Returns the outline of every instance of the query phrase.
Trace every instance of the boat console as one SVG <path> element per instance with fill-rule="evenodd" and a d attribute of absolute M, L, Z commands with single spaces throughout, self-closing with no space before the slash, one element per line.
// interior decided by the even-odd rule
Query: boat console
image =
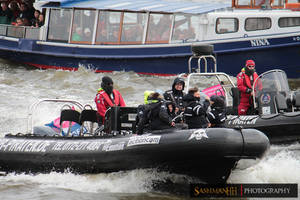
<path fill-rule="evenodd" d="M 135 125 L 137 113 L 137 107 L 111 107 L 106 111 L 105 118 L 104 131 L 107 133 L 119 134 L 127 132 L 132 132 L 132 130 L 135 130 Z"/>

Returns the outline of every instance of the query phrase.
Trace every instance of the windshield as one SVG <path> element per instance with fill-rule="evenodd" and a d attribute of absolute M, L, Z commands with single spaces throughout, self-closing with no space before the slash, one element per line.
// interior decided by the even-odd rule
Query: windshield
<path fill-rule="evenodd" d="M 258 108 L 259 113 L 264 115 L 267 114 L 271 114 L 278 113 L 282 109 L 286 109 L 286 98 L 290 95 L 290 91 L 286 75 L 284 71 L 280 70 L 271 70 L 260 75 L 254 82 L 252 90 L 255 94 L 253 100 L 254 104 L 254 108 Z"/>
<path fill-rule="evenodd" d="M 254 84 L 253 84 L 255 88 L 256 96 L 258 95 L 260 90 L 267 91 L 278 92 L 286 96 L 289 92 L 290 91 L 287 79 L 287 77 L 284 71 L 280 70 L 271 70 L 260 75 L 258 79 L 256 79 Z"/>

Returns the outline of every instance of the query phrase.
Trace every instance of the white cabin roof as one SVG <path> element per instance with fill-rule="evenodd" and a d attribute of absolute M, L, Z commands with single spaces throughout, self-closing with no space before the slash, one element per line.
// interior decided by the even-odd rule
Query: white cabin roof
<path fill-rule="evenodd" d="M 224 9 L 231 8 L 231 3 L 212 3 L 211 1 L 205 0 L 198 2 L 185 1 L 155 0 L 58 0 L 48 1 L 44 0 L 39 2 L 43 2 L 47 3 L 42 6 L 45 7 L 50 7 L 73 8 L 87 8 L 103 10 L 116 10 L 139 11 L 153 12 L 176 13 L 184 13 L 195 14 L 206 13 L 220 9 Z"/>

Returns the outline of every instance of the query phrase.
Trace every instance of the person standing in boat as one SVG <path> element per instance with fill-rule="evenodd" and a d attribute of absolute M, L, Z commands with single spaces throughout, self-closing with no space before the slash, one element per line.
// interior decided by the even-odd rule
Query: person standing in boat
<path fill-rule="evenodd" d="M 237 76 L 237 86 L 240 93 L 240 103 L 238 106 L 238 115 L 248 115 L 251 110 L 251 106 L 253 106 L 253 102 L 252 98 L 251 98 L 253 94 L 252 87 L 254 83 L 255 79 L 257 79 L 258 75 L 255 71 L 255 62 L 252 60 L 247 60 L 245 66 Z"/>
<path fill-rule="evenodd" d="M 137 121 L 137 128 L 136 133 L 139 135 L 143 134 L 143 132 L 145 128 L 149 130 L 158 130 L 167 129 L 175 126 L 175 122 L 172 121 L 172 116 L 168 113 L 168 109 L 167 104 L 163 101 L 163 97 L 157 92 L 153 92 L 145 95 L 150 95 L 147 98 L 146 104 L 138 106 Z"/>
<path fill-rule="evenodd" d="M 207 96 L 205 96 L 205 100 L 201 104 L 200 101 L 200 93 L 199 88 L 196 87 L 189 89 L 188 94 L 184 96 L 183 100 L 186 102 L 186 106 L 184 112 L 185 123 L 187 124 L 189 129 L 200 128 L 204 128 L 208 127 L 208 122 L 206 118 L 206 113 L 210 104 L 210 98 Z"/>
<path fill-rule="evenodd" d="M 209 122 L 209 127 L 217 128 L 218 127 L 225 127 L 225 123 L 226 117 L 225 107 L 224 96 L 211 95 L 210 100 L 211 109 L 208 113 L 207 111 L 207 118 Z"/>
<path fill-rule="evenodd" d="M 99 116 L 99 125 L 100 125 L 104 124 L 105 114 L 106 110 L 110 107 L 117 106 L 124 107 L 126 106 L 122 96 L 120 92 L 114 89 L 113 88 L 113 82 L 111 78 L 107 76 L 102 77 L 101 88 L 99 88 L 95 98 L 95 102 L 97 107 L 97 112 Z"/>
<path fill-rule="evenodd" d="M 168 101 L 172 101 L 174 103 L 175 107 L 175 113 L 178 114 L 179 114 L 184 111 L 184 107 L 183 96 L 186 94 L 182 91 L 184 90 L 185 83 L 183 78 L 176 77 L 172 85 L 172 89 L 171 90 L 167 90 L 164 94 L 164 99 Z"/>

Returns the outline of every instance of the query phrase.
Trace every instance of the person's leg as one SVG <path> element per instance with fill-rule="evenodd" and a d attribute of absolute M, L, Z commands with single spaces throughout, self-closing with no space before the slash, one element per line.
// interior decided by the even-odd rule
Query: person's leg
<path fill-rule="evenodd" d="M 238 109 L 238 115 L 246 115 L 247 113 L 247 109 L 248 111 L 249 106 L 244 104 L 239 104 Z"/>

